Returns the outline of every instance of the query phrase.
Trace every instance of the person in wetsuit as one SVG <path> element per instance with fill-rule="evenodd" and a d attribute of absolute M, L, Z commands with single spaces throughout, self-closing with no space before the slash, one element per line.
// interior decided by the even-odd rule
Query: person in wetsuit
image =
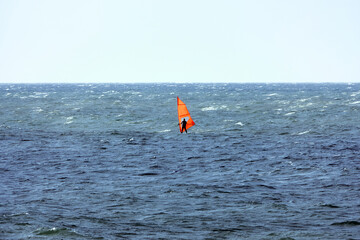
<path fill-rule="evenodd" d="M 181 123 L 182 129 L 181 133 L 183 133 L 184 129 L 187 134 L 187 130 L 186 127 L 187 121 L 184 119 L 186 118 L 184 118 Z"/>

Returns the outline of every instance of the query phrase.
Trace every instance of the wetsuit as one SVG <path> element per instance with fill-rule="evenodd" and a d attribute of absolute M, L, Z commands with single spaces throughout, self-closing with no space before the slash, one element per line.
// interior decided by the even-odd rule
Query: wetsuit
<path fill-rule="evenodd" d="M 182 131 L 181 134 L 185 129 L 186 134 L 187 132 L 186 126 L 187 122 L 184 118 L 182 122 L 181 121 L 182 127 Z"/>

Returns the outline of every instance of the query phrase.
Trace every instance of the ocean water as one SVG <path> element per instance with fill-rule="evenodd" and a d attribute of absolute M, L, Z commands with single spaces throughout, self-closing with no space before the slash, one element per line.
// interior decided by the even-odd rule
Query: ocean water
<path fill-rule="evenodd" d="M 1 84 L 0 92 L 0 239 L 360 239 L 360 84 L 30 84 Z M 179 133 L 176 104 L 177 95 L 185 102 L 196 125 L 183 134 Z"/>

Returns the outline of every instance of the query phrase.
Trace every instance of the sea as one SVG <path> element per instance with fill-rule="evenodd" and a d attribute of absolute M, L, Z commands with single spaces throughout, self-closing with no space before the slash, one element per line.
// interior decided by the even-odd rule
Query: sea
<path fill-rule="evenodd" d="M 0 84 L 0 239 L 270 239 L 284 240 L 303 239 L 360 239 L 360 84 L 285 84 L 205 84 L 156 83 L 150 84 Z M 185 134 L 179 131 L 177 111 L 177 96 L 185 103 L 195 123 Z"/>

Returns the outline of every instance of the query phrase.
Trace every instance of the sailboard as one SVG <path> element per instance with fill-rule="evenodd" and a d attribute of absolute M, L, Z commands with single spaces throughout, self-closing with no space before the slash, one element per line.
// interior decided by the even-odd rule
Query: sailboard
<path fill-rule="evenodd" d="M 187 122 L 186 127 L 186 129 L 188 129 L 193 126 L 195 125 L 195 123 L 192 119 L 188 110 L 184 102 L 179 99 L 179 97 L 177 97 L 177 103 L 178 115 L 179 127 L 181 134 L 184 130 L 182 129 L 182 125 L 181 123 L 184 117 Z"/>

